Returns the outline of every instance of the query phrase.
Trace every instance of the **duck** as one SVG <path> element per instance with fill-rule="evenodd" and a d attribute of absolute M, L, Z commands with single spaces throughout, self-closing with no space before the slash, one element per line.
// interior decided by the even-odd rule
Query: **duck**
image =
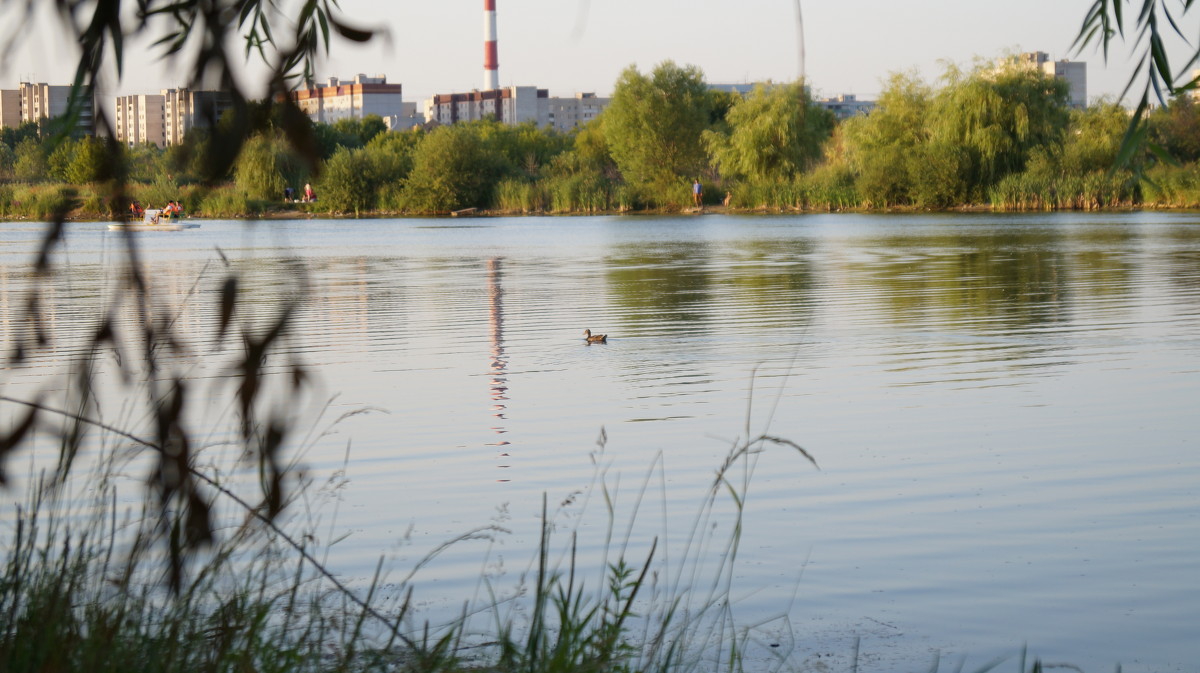
<path fill-rule="evenodd" d="M 585 329 L 583 333 L 585 337 L 585 341 L 588 343 L 606 343 L 607 338 L 607 334 L 600 334 L 592 335 L 590 329 Z"/>

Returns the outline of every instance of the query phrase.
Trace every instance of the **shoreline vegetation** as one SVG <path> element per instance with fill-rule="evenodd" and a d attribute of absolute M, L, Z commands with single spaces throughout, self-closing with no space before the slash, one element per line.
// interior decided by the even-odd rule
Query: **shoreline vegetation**
<path fill-rule="evenodd" d="M 1016 63 L 983 62 L 968 71 L 949 67 L 936 88 L 912 73 L 893 74 L 871 113 L 840 120 L 814 102 L 803 82 L 758 85 L 748 96 L 709 89 L 700 69 L 667 61 L 646 74 L 630 66 L 619 78 L 610 104 L 595 120 L 566 134 L 529 124 L 508 125 L 489 119 L 392 132 L 378 116 L 314 124 L 285 102 L 254 102 L 238 116 L 227 113 L 213 128 L 193 128 L 183 143 L 162 149 L 150 144 L 129 147 L 96 137 L 62 138 L 32 124 L 0 130 L 0 219 L 45 219 L 55 216 L 102 220 L 123 217 L 134 200 L 149 208 L 177 200 L 189 216 L 206 218 L 443 216 L 458 212 L 486 215 L 654 214 L 695 212 L 766 213 L 821 212 L 1012 212 L 1200 208 L 1200 106 L 1184 93 L 1155 110 L 1132 112 L 1111 101 L 1097 100 L 1085 109 L 1069 108 L 1066 83 Z M 1126 143 L 1133 113 L 1138 115 L 1142 144 Z M 244 132 L 245 140 L 232 155 L 222 139 Z M 305 194 L 310 184 L 318 198 L 295 204 L 284 196 Z"/>

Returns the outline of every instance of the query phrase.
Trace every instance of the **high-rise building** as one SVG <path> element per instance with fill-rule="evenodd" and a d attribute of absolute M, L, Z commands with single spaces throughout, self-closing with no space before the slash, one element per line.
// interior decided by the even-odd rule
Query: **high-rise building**
<path fill-rule="evenodd" d="M 168 146 L 182 144 L 188 131 L 194 128 L 202 128 L 214 126 L 225 111 L 231 107 L 232 101 L 230 94 L 224 91 L 195 91 L 184 88 L 163 90 L 164 144 Z"/>
<path fill-rule="evenodd" d="M 122 96 L 116 98 L 115 132 L 117 141 L 130 146 L 149 143 L 162 147 L 166 144 L 165 138 L 164 95 L 145 94 Z"/>
<path fill-rule="evenodd" d="M 0 90 L 0 128 L 5 127 L 17 127 L 22 123 L 21 110 L 21 96 L 18 90 L 14 89 L 12 90 Z"/>
<path fill-rule="evenodd" d="M 73 87 L 68 85 L 50 85 L 43 83 L 20 82 L 17 90 L 5 90 L 0 93 L 0 120 L 4 126 L 15 126 L 27 122 L 37 122 L 61 117 L 68 113 Z M 94 102 L 91 96 L 85 96 L 82 100 L 73 132 L 85 134 L 94 134 Z M 18 112 L 14 115 L 12 102 L 15 98 Z"/>

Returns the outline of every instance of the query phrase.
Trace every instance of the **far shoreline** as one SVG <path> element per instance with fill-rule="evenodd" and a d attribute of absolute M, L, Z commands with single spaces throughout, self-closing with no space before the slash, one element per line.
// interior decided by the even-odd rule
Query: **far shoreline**
<path fill-rule="evenodd" d="M 800 208 L 760 207 L 753 208 L 735 207 L 717 204 L 695 208 L 658 208 L 593 211 L 534 211 L 487 209 L 467 209 L 472 212 L 406 212 L 373 210 L 356 213 L 337 213 L 315 212 L 303 209 L 272 209 L 257 213 L 248 213 L 225 216 L 215 215 L 188 215 L 183 219 L 194 220 L 358 220 L 381 219 L 479 219 L 503 217 L 633 217 L 726 215 L 754 215 L 771 216 L 825 214 L 998 214 L 1071 213 L 1184 212 L 1200 211 L 1200 204 L 1187 207 L 1145 204 L 1083 209 L 1017 209 L 988 205 L 968 205 L 937 209 L 903 206 L 883 208 L 847 208 L 835 209 L 820 207 Z M 95 212 L 74 211 L 63 219 L 69 222 L 103 222 L 128 221 L 128 218 L 111 218 Z M 48 219 L 28 216 L 0 217 L 0 221 L 44 221 Z"/>

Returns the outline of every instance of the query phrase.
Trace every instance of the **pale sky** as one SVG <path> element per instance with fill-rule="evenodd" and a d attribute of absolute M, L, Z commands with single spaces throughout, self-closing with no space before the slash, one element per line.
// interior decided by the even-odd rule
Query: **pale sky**
<path fill-rule="evenodd" d="M 534 85 L 564 97 L 580 91 L 608 95 L 621 71 L 632 64 L 646 72 L 665 59 L 701 68 L 710 84 L 794 80 L 800 73 L 796 0 L 497 0 L 500 85 Z M 968 67 L 978 57 L 989 59 L 1014 51 L 1046 51 L 1052 59 L 1068 58 L 1088 62 L 1088 97 L 1119 94 L 1131 72 L 1130 45 L 1117 44 L 1106 69 L 1101 54 L 1090 47 L 1078 56 L 1069 49 L 1091 0 L 802 0 L 806 75 L 817 96 L 853 94 L 873 100 L 889 73 L 915 69 L 932 84 L 944 70 L 942 60 Z M 390 44 L 381 39 L 365 47 L 335 40 L 332 56 L 318 66 L 317 77 L 385 74 L 389 83 L 402 83 L 404 100 L 419 102 L 435 93 L 460 92 L 483 87 L 482 0 L 341 0 L 342 9 L 358 24 L 382 26 L 391 33 Z M 69 84 L 77 56 L 72 44 L 54 38 L 62 32 L 52 15 L 21 23 L 13 10 L 14 0 L 0 0 L 0 36 L 6 39 L 16 30 L 24 38 L 0 67 L 0 88 L 15 88 L 19 80 Z M 151 93 L 186 83 L 166 66 L 145 43 L 129 46 L 125 76 L 111 94 Z"/>

